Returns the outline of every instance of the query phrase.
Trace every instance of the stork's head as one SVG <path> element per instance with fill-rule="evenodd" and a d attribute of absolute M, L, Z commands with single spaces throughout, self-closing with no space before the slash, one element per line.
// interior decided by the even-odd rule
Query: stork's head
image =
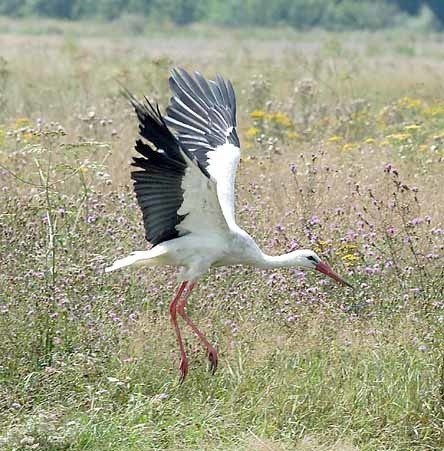
<path fill-rule="evenodd" d="M 353 286 L 341 277 L 326 263 L 321 261 L 320 257 L 313 251 L 309 250 L 297 250 L 298 257 L 298 261 L 299 265 L 307 269 L 316 270 L 328 276 L 338 282 L 349 287 L 353 288 Z"/>

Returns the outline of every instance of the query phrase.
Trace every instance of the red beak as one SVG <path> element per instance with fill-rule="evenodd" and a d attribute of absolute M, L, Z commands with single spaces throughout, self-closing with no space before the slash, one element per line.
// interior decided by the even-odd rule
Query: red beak
<path fill-rule="evenodd" d="M 338 282 L 351 288 L 354 288 L 351 284 L 346 281 L 336 273 L 335 273 L 329 265 L 325 263 L 321 262 L 319 263 L 318 263 L 315 269 L 320 272 L 321 272 L 326 275 Z"/>

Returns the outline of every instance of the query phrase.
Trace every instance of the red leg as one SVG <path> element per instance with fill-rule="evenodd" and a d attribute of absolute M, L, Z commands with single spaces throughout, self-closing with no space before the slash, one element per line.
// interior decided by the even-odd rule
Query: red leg
<path fill-rule="evenodd" d="M 189 317 L 185 309 L 188 298 L 191 292 L 195 285 L 195 283 L 189 283 L 183 294 L 183 295 L 177 306 L 177 311 L 191 328 L 198 337 L 202 343 L 206 348 L 208 353 L 208 357 L 210 361 L 210 368 L 213 374 L 216 371 L 218 363 L 218 354 L 216 350 L 209 342 L 205 336 L 198 328 L 194 323 Z"/>
<path fill-rule="evenodd" d="M 181 376 L 180 377 L 180 381 L 183 382 L 187 376 L 188 370 L 188 360 L 178 324 L 177 319 L 177 311 L 178 305 L 177 305 L 181 298 L 183 292 L 188 282 L 186 281 L 180 285 L 178 292 L 172 301 L 169 308 L 170 312 L 171 319 L 174 327 L 177 339 L 180 349 L 181 356 L 180 367 Z"/>

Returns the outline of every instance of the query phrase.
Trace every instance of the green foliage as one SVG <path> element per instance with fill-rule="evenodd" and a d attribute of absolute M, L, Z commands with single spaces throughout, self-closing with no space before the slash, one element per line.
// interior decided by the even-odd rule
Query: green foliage
<path fill-rule="evenodd" d="M 444 22 L 444 2 L 440 0 L 427 0 L 427 4 L 436 16 L 441 22 Z"/>
<path fill-rule="evenodd" d="M 327 28 L 340 29 L 379 29 L 388 27 L 395 24 L 396 14 L 400 12 L 395 5 L 390 5 L 382 1 L 366 0 L 358 2 L 354 0 L 344 0 L 333 5 L 331 4 L 327 7 L 322 18 L 322 23 Z"/>
<path fill-rule="evenodd" d="M 0 14 L 4 15 L 13 16 L 19 16 L 23 10 L 24 7 L 26 3 L 26 0 L 3 0 L 0 4 Z"/>
<path fill-rule="evenodd" d="M 27 0 L 23 8 L 23 15 L 33 15 L 64 18 L 71 18 L 72 12 L 72 3 L 74 2 L 63 0 Z"/>
<path fill-rule="evenodd" d="M 406 19 L 406 14 L 415 15 L 419 14 L 422 5 L 428 5 L 435 14 L 438 20 L 444 21 L 444 3 L 436 0 L 375 0 L 276 0 L 272 2 L 265 0 L 214 0 L 208 1 L 196 0 L 71 0 L 4 0 L 0 6 L 0 14 L 15 16 L 44 16 L 70 19 L 91 18 L 99 18 L 105 20 L 114 20 L 123 15 L 133 14 L 148 17 L 156 21 L 169 21 L 181 26 L 195 22 L 205 22 L 233 26 L 268 26 L 285 25 L 302 29 L 316 26 L 331 29 L 378 29 L 388 27 Z"/>

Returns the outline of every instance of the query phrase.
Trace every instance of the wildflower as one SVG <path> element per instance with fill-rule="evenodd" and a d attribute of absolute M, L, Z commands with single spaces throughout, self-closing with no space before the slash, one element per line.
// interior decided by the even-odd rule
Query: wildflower
<path fill-rule="evenodd" d="M 29 118 L 25 117 L 21 117 L 21 118 L 16 119 L 14 126 L 15 129 L 19 129 L 30 125 L 31 122 L 30 122 Z"/>
<path fill-rule="evenodd" d="M 405 96 L 398 101 L 398 105 L 406 109 L 419 109 L 422 105 L 422 101 L 421 99 L 417 99 Z"/>
<path fill-rule="evenodd" d="M 438 103 L 440 104 L 434 104 L 429 107 L 423 109 L 423 114 L 428 117 L 435 118 L 444 116 L 444 104 Z"/>
<path fill-rule="evenodd" d="M 336 208 L 335 210 L 335 214 L 339 216 L 345 213 L 344 209 L 339 207 L 340 208 Z"/>
<path fill-rule="evenodd" d="M 293 175 L 296 175 L 297 171 L 297 165 L 293 163 L 291 163 L 290 166 L 290 170 Z"/>
<path fill-rule="evenodd" d="M 262 120 L 265 118 L 266 114 L 267 113 L 263 110 L 255 110 L 250 113 L 250 115 L 251 117 L 256 120 Z"/>
<path fill-rule="evenodd" d="M 411 125 L 406 125 L 404 128 L 404 129 L 409 131 L 412 130 L 417 130 L 423 127 L 421 125 L 413 124 L 409 124 Z"/>
<path fill-rule="evenodd" d="M 352 254 L 350 253 L 342 256 L 341 259 L 346 263 L 352 263 L 358 260 L 359 258 L 356 254 Z"/>
<path fill-rule="evenodd" d="M 287 132 L 287 136 L 289 139 L 296 140 L 300 140 L 302 138 L 300 134 L 292 131 L 288 131 L 290 132 Z"/>
<path fill-rule="evenodd" d="M 384 172 L 389 173 L 393 173 L 394 175 L 398 175 L 398 172 L 394 166 L 390 163 L 386 163 L 384 166 Z"/>
<path fill-rule="evenodd" d="M 330 142 L 338 142 L 343 140 L 343 137 L 338 135 L 334 135 L 332 136 L 327 140 Z"/>
<path fill-rule="evenodd" d="M 257 127 L 250 127 L 246 132 L 246 137 L 249 138 L 254 138 L 260 133 L 260 129 Z"/>
<path fill-rule="evenodd" d="M 426 255 L 425 254 L 425 258 L 429 260 L 433 260 L 438 259 L 440 258 L 439 254 L 434 253 L 430 253 Z"/>
<path fill-rule="evenodd" d="M 373 138 L 367 138 L 365 141 L 366 144 L 371 144 L 375 143 L 375 139 Z"/>
<path fill-rule="evenodd" d="M 355 143 L 347 143 L 343 145 L 342 150 L 348 152 L 346 151 L 351 151 L 357 148 L 359 146 Z"/>
<path fill-rule="evenodd" d="M 420 217 L 419 217 L 412 219 L 409 223 L 409 225 L 414 226 L 416 226 L 422 224 L 424 221 L 424 219 Z"/>
<path fill-rule="evenodd" d="M 397 233 L 398 231 L 395 227 L 391 226 L 389 227 L 388 227 L 386 231 L 387 231 L 387 233 L 390 237 L 394 237 Z"/>
<path fill-rule="evenodd" d="M 320 224 L 320 218 L 318 216 L 314 215 L 314 217 L 313 215 L 309 221 L 310 225 L 312 226 Z"/>
<path fill-rule="evenodd" d="M 270 120 L 276 124 L 281 126 L 284 128 L 289 128 L 293 126 L 292 120 L 289 117 L 289 116 L 284 113 L 280 112 L 279 112 L 274 113 L 269 115 Z"/>
<path fill-rule="evenodd" d="M 292 241 L 291 239 L 290 246 L 290 251 L 293 251 L 299 248 L 300 247 L 297 241 L 293 239 Z"/>
<path fill-rule="evenodd" d="M 402 142 L 408 140 L 410 137 L 411 136 L 407 133 L 396 133 L 394 134 L 389 135 L 385 138 L 392 140 Z"/>

